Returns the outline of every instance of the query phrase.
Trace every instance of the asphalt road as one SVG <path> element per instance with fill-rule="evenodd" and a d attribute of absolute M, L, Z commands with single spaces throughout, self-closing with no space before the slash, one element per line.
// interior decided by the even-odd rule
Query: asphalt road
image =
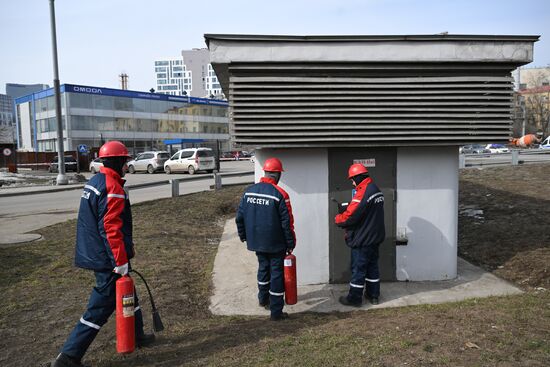
<path fill-rule="evenodd" d="M 0 198 L 0 236 L 8 234 L 25 233 L 76 217 L 77 212 L 80 201 L 81 189 L 67 191 L 7 197 Z M 164 185 L 146 188 L 135 189 L 130 191 L 130 199 L 132 203 L 136 203 L 163 198 L 171 197 L 171 185 Z M 191 177 L 187 174 L 180 174 L 168 175 L 161 173 L 151 175 L 138 173 L 126 177 L 128 185 L 172 179 Z M 205 180 L 185 182 L 180 183 L 180 195 L 207 190 L 214 183 L 211 175 L 205 175 Z M 249 171 L 253 169 L 253 164 L 247 160 L 237 162 L 222 162 L 221 173 Z M 251 182 L 254 177 L 249 176 L 226 178 L 222 180 L 223 184 Z M 86 172 L 87 177 L 92 176 Z M 200 177 L 197 173 L 195 176 Z"/>

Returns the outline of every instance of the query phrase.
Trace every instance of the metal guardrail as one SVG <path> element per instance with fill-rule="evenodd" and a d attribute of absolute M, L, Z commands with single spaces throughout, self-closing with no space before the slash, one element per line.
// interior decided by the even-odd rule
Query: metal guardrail
<path fill-rule="evenodd" d="M 482 166 L 511 165 L 518 165 L 526 163 L 539 163 L 550 162 L 550 149 L 547 150 L 543 149 L 514 149 L 507 153 L 493 153 L 471 154 L 459 154 L 459 168 Z M 524 155 L 524 159 L 520 158 Z M 540 160 L 536 158 L 540 156 Z"/>
<path fill-rule="evenodd" d="M 200 176 L 181 178 L 176 178 L 172 179 L 146 183 L 136 184 L 127 187 L 128 191 L 137 189 L 146 188 L 171 184 L 171 196 L 175 197 L 179 196 L 180 188 L 180 184 L 188 182 L 203 181 L 203 180 L 212 179 L 214 180 L 214 188 L 217 190 L 223 188 L 222 182 L 222 178 L 239 177 L 253 175 L 255 171 L 240 171 L 242 172 L 226 173 L 213 173 L 212 175 L 204 176 Z"/>

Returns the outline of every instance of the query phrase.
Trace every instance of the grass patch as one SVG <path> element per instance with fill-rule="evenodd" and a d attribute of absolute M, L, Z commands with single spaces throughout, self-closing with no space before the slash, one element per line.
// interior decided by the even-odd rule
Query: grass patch
<path fill-rule="evenodd" d="M 85 357 L 86 361 L 97 367 L 176 366 L 499 366 L 546 366 L 550 364 L 550 292 L 535 289 L 549 280 L 535 256 L 528 256 L 530 274 L 540 274 L 524 286 L 527 291 L 524 295 L 470 300 L 454 303 L 371 310 L 364 312 L 320 314 L 306 313 L 292 315 L 289 321 L 272 323 L 261 317 L 212 316 L 208 311 L 213 262 L 225 220 L 233 216 L 244 186 L 133 205 L 137 255 L 132 264 L 145 275 L 152 288 L 166 328 L 154 348 L 142 349 L 129 356 L 118 356 L 115 351 L 114 317 L 104 326 Z M 30 244 L 0 249 L 0 366 L 35 366 L 54 357 L 85 308 L 93 280 L 93 273 L 72 267 L 75 235 L 75 220 L 42 229 L 44 240 Z M 512 274 L 528 274 L 511 260 L 529 251 L 542 251 L 536 257 L 544 256 L 548 243 L 525 239 L 523 250 L 500 237 L 492 238 L 498 232 L 493 226 L 510 227 L 510 215 L 494 214 L 489 224 L 478 224 L 461 216 L 460 231 L 460 251 L 464 251 L 481 265 L 496 272 L 500 263 L 510 268 L 508 280 L 514 281 Z M 486 179 L 495 175 L 493 171 L 471 170 L 461 181 L 461 202 L 491 205 L 482 198 L 498 189 L 485 186 Z M 548 205 L 548 192 L 538 188 L 522 197 L 499 181 L 498 188 L 500 205 L 521 205 L 513 201 L 529 198 L 528 207 L 534 211 Z M 150 327 L 150 316 L 144 288 L 137 282 L 143 304 L 146 326 Z M 539 230 L 546 219 L 537 217 L 531 232 L 540 235 Z M 486 225 L 485 231 L 476 229 Z"/>

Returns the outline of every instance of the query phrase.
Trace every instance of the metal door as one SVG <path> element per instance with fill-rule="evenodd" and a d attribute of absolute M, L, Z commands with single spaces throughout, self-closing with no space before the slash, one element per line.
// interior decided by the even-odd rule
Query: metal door
<path fill-rule="evenodd" d="M 337 205 L 330 198 L 335 198 L 339 202 L 351 202 L 353 186 L 347 176 L 347 170 L 354 160 L 360 160 L 368 166 L 369 173 L 373 180 L 383 193 L 385 198 L 384 212 L 386 239 L 380 246 L 380 254 L 379 265 L 382 280 L 395 280 L 396 267 L 395 262 L 395 224 L 396 148 L 331 148 L 328 154 L 329 172 L 329 262 L 331 283 L 345 283 L 350 281 L 350 248 L 344 243 L 344 231 L 334 224 L 334 218 L 338 211 Z"/>

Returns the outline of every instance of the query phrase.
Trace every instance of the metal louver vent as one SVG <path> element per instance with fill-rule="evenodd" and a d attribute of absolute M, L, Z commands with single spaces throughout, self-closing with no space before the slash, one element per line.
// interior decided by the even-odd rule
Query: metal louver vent
<path fill-rule="evenodd" d="M 298 147 L 416 145 L 460 145 L 473 142 L 494 142 L 507 140 L 511 133 L 512 91 L 511 65 L 494 63 L 489 69 L 486 64 L 435 65 L 405 64 L 368 65 L 292 64 L 243 64 L 229 65 L 229 96 L 232 121 L 231 132 L 236 143 L 261 147 Z"/>

